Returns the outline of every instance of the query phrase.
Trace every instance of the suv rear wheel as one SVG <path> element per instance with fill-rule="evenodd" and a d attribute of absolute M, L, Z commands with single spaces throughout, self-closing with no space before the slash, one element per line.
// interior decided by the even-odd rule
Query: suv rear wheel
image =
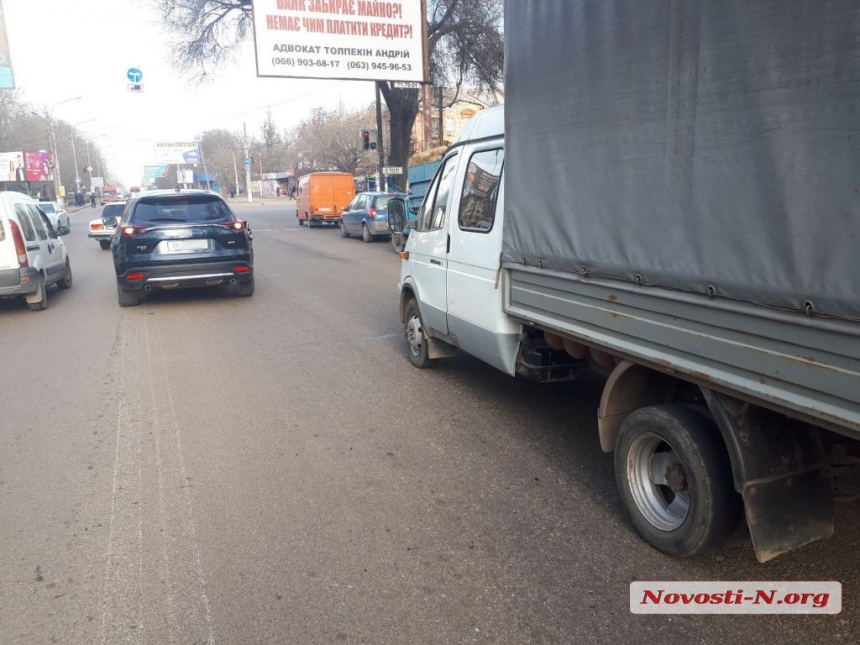
<path fill-rule="evenodd" d="M 253 295 L 254 291 L 254 278 L 252 277 L 250 281 L 237 283 L 231 287 L 231 294 L 235 297 L 249 297 Z"/>
<path fill-rule="evenodd" d="M 143 298 L 142 294 L 136 291 L 130 291 L 124 290 L 118 287 L 118 300 L 120 307 L 130 307 L 139 305 Z"/>

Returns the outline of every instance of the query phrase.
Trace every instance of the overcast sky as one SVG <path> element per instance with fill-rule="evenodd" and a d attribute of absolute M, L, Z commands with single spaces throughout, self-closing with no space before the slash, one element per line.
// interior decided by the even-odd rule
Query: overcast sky
<path fill-rule="evenodd" d="M 336 107 L 341 101 L 349 108 L 373 102 L 374 90 L 371 82 L 257 78 L 253 56 L 253 44 L 249 39 L 236 61 L 215 72 L 215 79 L 202 86 L 194 83 L 195 70 L 180 71 L 173 67 L 169 43 L 177 38 L 163 29 L 153 1 L 142 0 L 3 0 L 16 84 L 28 100 L 49 107 L 62 100 L 81 95 L 83 99 L 58 106 L 53 115 L 73 123 L 93 119 L 79 128 L 91 135 L 103 135 L 102 141 L 113 167 L 126 186 L 140 183 L 143 165 L 154 163 L 153 145 L 156 141 L 189 140 L 205 129 L 220 127 L 240 131 L 244 120 L 250 132 L 257 133 L 269 105 L 279 128 L 295 125 L 316 106 Z M 127 90 L 126 70 L 132 66 L 142 69 L 144 92 L 138 95 Z"/>

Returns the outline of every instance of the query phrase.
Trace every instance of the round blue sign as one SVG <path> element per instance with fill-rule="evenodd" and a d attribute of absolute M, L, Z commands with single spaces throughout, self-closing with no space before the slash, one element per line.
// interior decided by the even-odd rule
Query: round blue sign
<path fill-rule="evenodd" d="M 137 83 L 141 82 L 142 78 L 142 71 L 137 68 L 130 68 L 127 72 L 127 76 L 128 80 L 132 83 Z"/>

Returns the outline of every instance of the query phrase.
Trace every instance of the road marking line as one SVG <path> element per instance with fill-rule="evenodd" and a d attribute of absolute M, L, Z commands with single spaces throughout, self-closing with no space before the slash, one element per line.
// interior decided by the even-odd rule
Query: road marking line
<path fill-rule="evenodd" d="M 181 592 L 174 595 L 177 617 L 183 623 L 178 626 L 179 642 L 214 643 L 212 620 L 199 546 L 180 433 L 158 318 L 154 319 L 155 334 L 154 340 L 156 358 L 149 361 L 150 370 L 158 372 L 159 396 L 152 390 L 154 417 L 163 411 L 167 417 L 156 428 L 157 441 L 165 440 L 165 450 L 158 449 L 159 482 L 163 475 L 169 486 L 161 488 L 167 493 L 161 505 L 171 516 L 171 521 L 162 536 L 163 541 L 167 539 L 169 530 L 172 539 L 168 545 L 172 555 L 169 570 L 168 589 L 173 593 L 174 586 L 179 588 Z M 164 436 L 159 438 L 163 429 Z"/>
<path fill-rule="evenodd" d="M 101 643 L 140 642 L 142 622 L 142 585 L 141 581 L 142 557 L 141 462 L 141 438 L 139 412 L 129 398 L 126 380 L 133 373 L 127 364 L 128 314 L 122 320 L 122 330 L 118 340 L 120 347 L 119 382 L 119 395 L 114 469 L 112 489 L 108 544 L 102 605 L 103 611 L 101 633 Z M 137 327 L 134 332 L 136 347 Z"/>

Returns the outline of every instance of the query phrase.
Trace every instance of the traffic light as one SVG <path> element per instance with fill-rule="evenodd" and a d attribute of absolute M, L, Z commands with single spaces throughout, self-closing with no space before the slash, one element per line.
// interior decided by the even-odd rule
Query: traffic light
<path fill-rule="evenodd" d="M 377 148 L 378 139 L 377 134 L 377 130 L 370 130 L 369 135 L 369 146 L 371 150 L 376 150 Z"/>
<path fill-rule="evenodd" d="M 363 130 L 361 134 L 362 136 L 362 144 L 364 149 L 366 150 L 370 149 L 370 130 Z"/>

